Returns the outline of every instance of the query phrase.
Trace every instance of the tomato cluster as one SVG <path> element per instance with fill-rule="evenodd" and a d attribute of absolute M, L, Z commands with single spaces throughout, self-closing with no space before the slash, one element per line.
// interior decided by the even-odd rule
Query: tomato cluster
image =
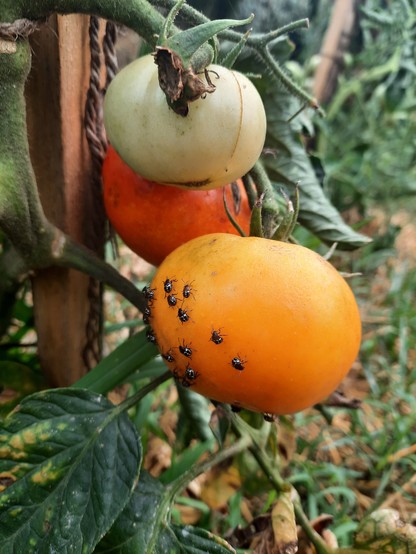
<path fill-rule="evenodd" d="M 150 56 L 137 60 L 121 71 L 109 87 L 105 103 L 105 124 L 112 145 L 103 167 L 105 205 L 110 221 L 126 243 L 148 261 L 160 266 L 151 283 L 144 291 L 147 303 L 143 319 L 149 325 L 148 338 L 156 345 L 177 382 L 214 400 L 267 414 L 286 414 L 296 412 L 321 401 L 336 388 L 353 363 L 360 345 L 361 326 L 358 308 L 352 291 L 337 271 L 319 255 L 301 246 L 259 238 L 237 236 L 224 212 L 221 187 L 245 174 L 259 157 L 265 137 L 266 119 L 260 96 L 249 80 L 236 72 L 215 66 L 209 68 L 216 88 L 214 92 L 193 102 L 186 117 L 177 114 L 168 105 L 158 83 L 157 70 Z M 232 215 L 248 231 L 250 210 L 242 186 L 239 192 L 242 200 L 240 212 Z M 232 198 L 228 197 L 227 204 L 233 206 Z"/>

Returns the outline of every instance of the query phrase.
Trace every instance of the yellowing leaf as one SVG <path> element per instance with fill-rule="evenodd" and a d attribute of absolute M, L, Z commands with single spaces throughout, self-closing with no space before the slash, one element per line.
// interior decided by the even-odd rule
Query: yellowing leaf
<path fill-rule="evenodd" d="M 272 510 L 272 524 L 276 548 L 276 552 L 280 554 L 291 554 L 297 552 L 297 546 L 298 542 L 297 537 L 297 528 L 296 524 L 293 504 L 291 496 L 291 492 L 280 494 Z"/>
<path fill-rule="evenodd" d="M 226 506 L 229 499 L 241 485 L 241 480 L 237 467 L 232 466 L 227 469 L 213 476 L 213 478 L 208 480 L 201 492 L 201 498 L 212 510 L 218 510 Z"/>

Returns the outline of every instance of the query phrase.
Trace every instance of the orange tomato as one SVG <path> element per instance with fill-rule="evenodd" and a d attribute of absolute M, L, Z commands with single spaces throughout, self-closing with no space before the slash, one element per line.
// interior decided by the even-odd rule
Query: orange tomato
<path fill-rule="evenodd" d="M 214 232 L 238 233 L 229 220 L 223 205 L 223 189 L 203 190 L 186 190 L 155 183 L 142 178 L 123 162 L 114 149 L 110 145 L 102 167 L 104 203 L 107 215 L 113 227 L 126 244 L 136 253 L 153 265 L 159 265 L 167 255 L 180 245 L 198 236 Z M 245 233 L 249 231 L 251 211 L 243 184 L 240 179 L 237 184 L 241 200 L 238 207 L 233 201 L 231 185 L 226 187 L 227 204 L 233 217 Z"/>
<path fill-rule="evenodd" d="M 353 293 L 348 285 L 332 265 L 316 253 L 301 246 L 255 237 L 242 237 L 218 233 L 196 238 L 175 250 L 162 263 L 150 285 L 154 296 L 149 302 L 151 332 L 167 365 L 179 382 L 209 398 L 243 408 L 269 414 L 290 414 L 320 402 L 333 392 L 350 368 L 359 350 L 361 335 L 360 315 Z"/>

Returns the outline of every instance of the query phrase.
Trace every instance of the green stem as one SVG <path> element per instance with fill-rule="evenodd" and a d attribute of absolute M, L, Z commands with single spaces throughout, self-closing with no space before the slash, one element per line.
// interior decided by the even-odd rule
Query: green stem
<path fill-rule="evenodd" d="M 226 189 L 224 186 L 223 191 L 223 203 L 226 214 L 230 222 L 241 236 L 246 236 L 245 232 L 243 230 L 238 223 L 233 217 L 229 209 L 226 196 Z"/>
<path fill-rule="evenodd" d="M 58 231 L 59 235 L 60 247 L 52 251 L 49 261 L 50 265 L 65 267 L 76 269 L 93 277 L 111 287 L 122 295 L 143 313 L 146 306 L 146 301 L 142 292 L 131 282 L 120 274 L 117 270 L 83 246 L 76 243 L 66 235 Z M 58 242 L 55 239 L 54 244 Z"/>
<path fill-rule="evenodd" d="M 286 211 L 278 227 L 272 236 L 272 240 L 289 241 L 289 240 L 296 225 L 299 212 L 299 188 L 296 184 L 295 191 L 295 195 L 294 202 L 292 202 L 287 194 L 282 187 L 280 191 L 286 203 Z"/>
<path fill-rule="evenodd" d="M 256 191 L 251 178 L 248 173 L 242 177 L 242 178 L 245 190 L 247 195 L 250 208 L 253 209 L 254 206 L 258 198 Z"/>
<path fill-rule="evenodd" d="M 154 527 L 160 527 L 166 519 L 176 496 L 183 489 L 194 479 L 199 475 L 209 470 L 216 465 L 229 458 L 245 451 L 247 447 L 251 442 L 251 438 L 247 436 L 237 440 L 234 444 L 217 452 L 204 461 L 195 465 L 172 482 L 169 487 L 169 494 L 166 494 L 163 501 L 160 506 L 157 515 L 157 520 Z M 153 535 L 151 542 L 147 546 L 147 552 L 154 552 L 157 536 Z"/>
<path fill-rule="evenodd" d="M 264 238 L 262 216 L 262 204 L 263 206 L 264 193 L 262 193 L 253 205 L 250 220 L 250 231 L 249 235 L 257 237 Z"/>
<path fill-rule="evenodd" d="M 290 23 L 270 32 L 266 33 L 252 34 L 249 41 L 250 46 L 255 47 L 260 47 L 265 46 L 278 38 L 282 37 L 295 30 L 302 28 L 309 29 L 309 19 L 305 18 Z"/>
<path fill-rule="evenodd" d="M 33 252 L 37 250 L 39 240 L 51 233 L 44 215 L 36 187 L 34 175 L 30 159 L 26 122 L 26 108 L 24 94 L 24 87 L 31 63 L 30 47 L 27 41 L 18 41 L 13 44 L 15 48 L 15 53 L 0 53 L 0 103 L 1 107 L 0 128 L 0 227 L 5 233 L 23 260 L 33 256 Z"/>
<path fill-rule="evenodd" d="M 298 523 L 309 540 L 315 548 L 317 554 L 335 554 L 332 548 L 326 545 L 326 544 L 317 532 L 313 529 L 302 508 L 299 502 L 295 500 L 294 505 L 294 510 L 296 519 Z M 336 552 L 338 553 L 338 549 Z"/>
<path fill-rule="evenodd" d="M 133 284 L 123 277 L 111 266 L 71 239 L 46 220 L 40 200 L 29 153 L 27 134 L 24 87 L 31 61 L 28 41 L 11 42 L 15 47 L 15 53 L 0 53 L 0 100 L 2 113 L 0 119 L 0 226 L 13 246 L 19 266 L 14 272 L 23 275 L 31 269 L 44 268 L 55 265 L 77 269 L 90 275 L 107 284 L 119 292 L 142 312 L 145 307 L 145 300 L 142 294 Z"/>
<path fill-rule="evenodd" d="M 241 437 L 245 433 L 249 433 L 251 440 L 251 444 L 249 450 L 266 476 L 269 480 L 273 487 L 279 493 L 290 491 L 291 485 L 285 482 L 278 471 L 276 467 L 273 467 L 268 456 L 257 439 L 258 432 L 246 424 L 240 417 L 235 414 L 231 414 L 231 424 L 236 436 Z M 317 554 L 334 554 L 332 549 L 328 547 L 318 533 L 313 529 L 302 508 L 298 501 L 294 501 L 294 508 L 296 519 L 310 541 L 315 547 Z"/>
<path fill-rule="evenodd" d="M 246 43 L 247 47 L 253 50 L 264 65 L 272 74 L 275 78 L 283 84 L 287 89 L 303 103 L 313 108 L 323 115 L 323 111 L 317 103 L 316 99 L 299 86 L 282 70 L 280 66 L 274 59 L 268 49 L 268 45 L 275 40 L 296 29 L 308 27 L 309 23 L 308 19 L 302 19 L 284 26 L 269 33 L 261 33 L 251 34 L 247 39 Z M 185 4 L 182 9 L 183 15 L 193 24 L 203 23 L 209 21 L 209 19 L 192 7 Z M 226 30 L 219 34 L 220 37 L 231 42 L 237 43 L 241 41 L 241 34 L 232 30 Z M 171 8 L 175 4 L 175 0 L 153 0 L 154 5 Z"/>
<path fill-rule="evenodd" d="M 262 197 L 261 208 L 261 213 L 262 235 L 256 235 L 270 238 L 273 234 L 277 220 L 277 216 L 279 212 L 279 207 L 274 198 L 274 190 L 267 173 L 260 161 L 257 161 L 249 173 L 256 187 L 259 197 Z"/>
<path fill-rule="evenodd" d="M 147 385 L 140 389 L 137 393 L 123 401 L 120 406 L 123 411 L 131 408 L 134 406 L 148 394 L 166 381 L 173 377 L 171 371 L 167 371 L 161 375 L 157 377 Z"/>
<path fill-rule="evenodd" d="M 251 437 L 245 435 L 229 446 L 218 451 L 202 462 L 193 466 L 187 471 L 181 475 L 170 484 L 170 502 L 172 502 L 178 493 L 182 490 L 194 479 L 203 473 L 207 472 L 213 467 L 219 464 L 225 460 L 245 451 L 251 444 Z"/>
<path fill-rule="evenodd" d="M 292 80 L 276 61 L 267 47 L 257 47 L 253 46 L 254 50 L 257 52 L 258 56 L 272 75 L 286 87 L 288 91 L 296 97 L 302 102 L 306 104 L 310 107 L 316 110 L 323 116 L 323 111 L 319 106 L 315 98 L 314 98 Z M 248 46 L 252 45 L 247 41 Z"/>
<path fill-rule="evenodd" d="M 11 22 L 21 18 L 36 20 L 42 19 L 56 13 L 65 15 L 75 13 L 98 16 L 127 26 L 141 35 L 153 48 L 156 44 L 157 36 L 160 32 L 165 20 L 162 14 L 155 9 L 147 0 L 132 0 L 115 2 L 111 0 L 1 0 L 2 20 Z"/>

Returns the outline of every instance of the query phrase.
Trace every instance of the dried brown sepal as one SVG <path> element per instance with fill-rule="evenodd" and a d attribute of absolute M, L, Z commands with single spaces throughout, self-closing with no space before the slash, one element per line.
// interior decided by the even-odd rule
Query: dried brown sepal
<path fill-rule="evenodd" d="M 158 67 L 159 84 L 167 99 L 168 103 L 175 112 L 182 116 L 186 116 L 188 112 L 188 103 L 196 100 L 204 95 L 215 91 L 215 86 L 209 78 L 207 70 L 205 72 L 206 83 L 196 75 L 192 67 L 184 68 L 180 57 L 173 51 L 166 47 L 157 47 L 154 54 L 155 62 Z"/>

